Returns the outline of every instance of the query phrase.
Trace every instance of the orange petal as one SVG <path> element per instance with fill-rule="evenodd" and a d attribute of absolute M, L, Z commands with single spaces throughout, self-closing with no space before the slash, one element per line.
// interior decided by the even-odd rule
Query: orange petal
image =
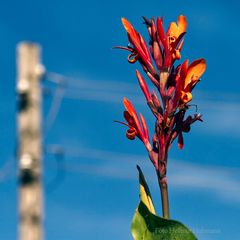
<path fill-rule="evenodd" d="M 186 74 L 184 89 L 191 81 L 193 77 L 195 80 L 200 78 L 206 69 L 206 63 L 205 59 L 199 59 L 197 60 L 196 60 L 190 64 L 187 71 L 187 76 Z"/>
<path fill-rule="evenodd" d="M 135 31 L 132 25 L 126 18 L 122 18 L 121 21 L 122 19 L 122 23 L 124 27 L 126 30 L 130 35 L 135 33 Z"/>
<path fill-rule="evenodd" d="M 181 101 L 185 104 L 191 101 L 192 99 L 192 94 L 189 92 L 187 92 L 181 91 Z"/>
<path fill-rule="evenodd" d="M 128 34 L 132 36 L 133 38 L 137 38 L 137 35 L 135 30 L 131 24 L 127 19 L 123 18 L 121 18 L 122 22 L 123 25 Z"/>
<path fill-rule="evenodd" d="M 168 36 L 172 36 L 176 38 L 177 39 L 182 33 L 186 32 L 187 23 L 186 18 L 185 16 L 181 15 L 178 18 L 178 24 L 175 22 L 171 22 L 168 29 L 167 34 L 168 32 Z"/>
<path fill-rule="evenodd" d="M 178 27 L 181 33 L 186 32 L 187 25 L 187 21 L 185 16 L 181 15 L 178 17 Z"/>
<path fill-rule="evenodd" d="M 126 98 L 124 98 L 123 103 L 126 109 L 132 117 L 133 113 L 135 113 L 135 110 L 132 105 L 130 101 Z"/>
<path fill-rule="evenodd" d="M 179 30 L 177 25 L 176 22 L 171 22 L 170 24 L 167 32 L 169 36 L 176 36 L 176 38 L 177 38 L 179 34 Z"/>

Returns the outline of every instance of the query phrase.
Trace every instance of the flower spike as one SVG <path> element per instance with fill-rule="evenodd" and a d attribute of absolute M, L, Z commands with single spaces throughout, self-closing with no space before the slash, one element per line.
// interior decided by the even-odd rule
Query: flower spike
<path fill-rule="evenodd" d="M 197 121 L 202 121 L 200 114 L 186 116 L 187 111 L 193 98 L 192 92 L 194 88 L 199 81 L 206 68 L 206 61 L 202 58 L 196 60 L 189 64 L 188 60 L 183 61 L 180 65 L 175 66 L 175 62 L 181 58 L 181 52 L 183 45 L 187 27 L 187 21 L 185 16 L 179 15 L 176 23 L 172 21 L 165 32 L 163 25 L 163 18 L 158 17 L 156 20 L 154 18 L 148 19 L 143 17 L 150 39 L 148 45 L 141 35 L 138 33 L 127 19 L 122 18 L 122 23 L 127 33 L 130 44 L 126 47 L 116 47 L 130 52 L 128 59 L 129 63 L 139 62 L 143 70 L 156 88 L 151 94 L 149 90 L 149 86 L 140 72 L 136 69 L 136 76 L 142 91 L 144 94 L 147 104 L 155 118 L 154 135 L 151 137 L 152 145 L 150 143 L 149 133 L 146 122 L 142 114 L 138 115 L 132 104 L 128 99 L 124 98 L 123 102 L 126 109 L 124 112 L 124 117 L 127 123 L 121 123 L 128 127 L 126 134 L 128 139 L 133 140 L 137 136 L 144 144 L 148 152 L 148 155 L 157 173 L 162 196 L 165 194 L 163 198 L 163 216 L 168 219 L 169 215 L 165 190 L 166 190 L 167 182 L 166 178 L 168 153 L 174 140 L 177 139 L 179 149 L 182 149 L 184 145 L 183 133 L 189 132 L 193 123 Z"/>

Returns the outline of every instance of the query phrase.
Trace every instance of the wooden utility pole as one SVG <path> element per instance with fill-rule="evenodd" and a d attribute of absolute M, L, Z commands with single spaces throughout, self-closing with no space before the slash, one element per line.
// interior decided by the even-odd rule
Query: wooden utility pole
<path fill-rule="evenodd" d="M 43 238 L 42 222 L 43 216 L 43 196 L 41 176 L 42 176 L 42 170 L 41 166 L 42 158 L 41 127 L 41 96 L 40 79 L 42 74 L 40 60 L 40 47 L 37 45 L 32 43 L 22 42 L 17 46 L 17 81 L 18 103 L 18 113 L 17 117 L 18 131 L 18 166 L 19 188 L 18 194 L 19 196 L 19 240 L 42 240 Z"/>

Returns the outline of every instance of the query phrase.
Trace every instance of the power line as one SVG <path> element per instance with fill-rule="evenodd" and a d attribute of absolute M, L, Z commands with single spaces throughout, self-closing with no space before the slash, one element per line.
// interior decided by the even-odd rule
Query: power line
<path fill-rule="evenodd" d="M 15 157 L 10 157 L 3 165 L 0 169 L 0 182 L 2 182 L 12 178 L 15 174 Z"/>
<path fill-rule="evenodd" d="M 132 161 L 137 159 L 141 161 L 143 161 L 147 158 L 143 155 L 122 153 L 123 152 L 117 152 L 105 150 L 90 148 L 85 148 L 69 146 L 67 147 L 61 147 L 60 145 L 54 144 L 49 144 L 45 146 L 45 153 L 52 154 L 56 154 L 59 150 L 60 149 L 62 153 L 63 154 L 67 157 L 71 156 L 72 157 L 78 157 L 90 159 L 95 159 L 107 161 L 117 161 L 121 162 L 125 161 L 127 162 Z"/>
<path fill-rule="evenodd" d="M 65 168 L 65 158 L 63 149 L 60 147 L 56 148 L 53 154 L 55 159 L 56 163 L 55 167 L 57 170 L 55 177 L 49 182 L 46 185 L 46 192 L 49 193 L 50 193 L 56 190 L 64 180 L 65 178 L 65 171 L 62 171 L 62 168 Z"/>
<path fill-rule="evenodd" d="M 45 75 L 45 79 L 53 83 L 58 84 L 63 84 L 68 88 L 80 89 L 85 90 L 112 92 L 117 92 L 124 93 L 128 92 L 131 93 L 135 93 L 137 94 L 138 85 L 136 84 L 131 83 L 122 81 L 116 81 L 96 80 L 84 79 L 83 77 L 79 78 L 69 77 L 58 73 L 52 72 L 46 72 Z"/>
<path fill-rule="evenodd" d="M 59 85 L 55 91 L 54 93 L 52 102 L 45 121 L 44 124 L 44 138 L 46 138 L 48 133 L 48 132 L 54 123 L 57 117 L 58 113 L 60 110 L 61 104 L 64 96 L 65 90 L 65 88 L 60 85 Z"/>
<path fill-rule="evenodd" d="M 139 98 L 139 87 L 137 83 L 133 83 L 121 81 L 113 81 L 91 80 L 82 78 L 78 78 L 70 77 L 57 73 L 51 72 L 46 72 L 45 77 L 50 81 L 56 84 L 63 83 L 65 84 L 67 89 L 71 91 L 77 92 L 64 95 L 69 98 L 82 99 L 86 98 L 86 100 L 95 100 L 91 96 L 91 92 L 94 94 L 98 92 L 102 92 L 103 94 L 98 96 L 105 96 L 109 94 L 110 98 L 115 94 L 117 99 L 116 101 L 120 102 L 118 96 L 131 96 L 135 99 L 136 97 Z M 238 94 L 229 93 L 223 92 L 210 92 L 195 90 L 195 99 L 200 101 L 207 104 L 212 103 L 212 104 L 217 103 L 221 104 L 224 103 L 228 104 L 230 100 L 238 105 L 240 104 L 240 98 Z M 87 93 L 82 97 L 77 95 L 80 90 L 82 94 L 83 93 Z M 102 100 L 98 97 L 95 99 L 100 101 Z M 140 99 L 143 99 L 142 95 Z M 141 103 L 138 100 L 137 103 Z M 89 95 L 89 97 L 86 96 Z"/>

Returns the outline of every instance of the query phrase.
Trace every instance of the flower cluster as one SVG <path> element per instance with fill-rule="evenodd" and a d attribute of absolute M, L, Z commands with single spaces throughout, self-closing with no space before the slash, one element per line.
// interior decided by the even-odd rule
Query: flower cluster
<path fill-rule="evenodd" d="M 193 116 L 185 116 L 192 98 L 192 91 L 200 79 L 206 68 L 206 63 L 204 59 L 198 59 L 189 64 L 187 60 L 175 67 L 173 63 L 181 58 L 181 51 L 183 44 L 187 26 L 187 22 L 185 17 L 181 15 L 178 19 L 177 23 L 173 22 L 169 25 L 168 30 L 164 31 L 162 18 L 150 19 L 143 18 L 149 34 L 150 40 L 148 46 L 143 38 L 133 27 L 128 20 L 122 18 L 123 25 L 127 33 L 130 44 L 126 47 L 118 46 L 117 48 L 123 49 L 129 51 L 128 62 L 131 63 L 139 62 L 143 70 L 158 91 L 150 93 L 148 86 L 144 78 L 138 70 L 136 70 L 136 75 L 140 86 L 144 94 L 149 107 L 156 119 L 155 130 L 150 144 L 148 129 L 144 117 L 140 114 L 139 118 L 130 101 L 125 98 L 124 103 L 125 108 L 124 117 L 127 123 L 123 123 L 128 126 L 126 135 L 131 141 L 137 136 L 144 144 L 149 154 L 149 156 L 158 174 L 160 181 L 166 181 L 167 159 L 169 150 L 174 140 L 178 137 L 178 145 L 181 150 L 184 144 L 183 139 L 183 133 L 189 132 L 192 124 L 197 121 L 202 121 L 200 113 Z"/>

